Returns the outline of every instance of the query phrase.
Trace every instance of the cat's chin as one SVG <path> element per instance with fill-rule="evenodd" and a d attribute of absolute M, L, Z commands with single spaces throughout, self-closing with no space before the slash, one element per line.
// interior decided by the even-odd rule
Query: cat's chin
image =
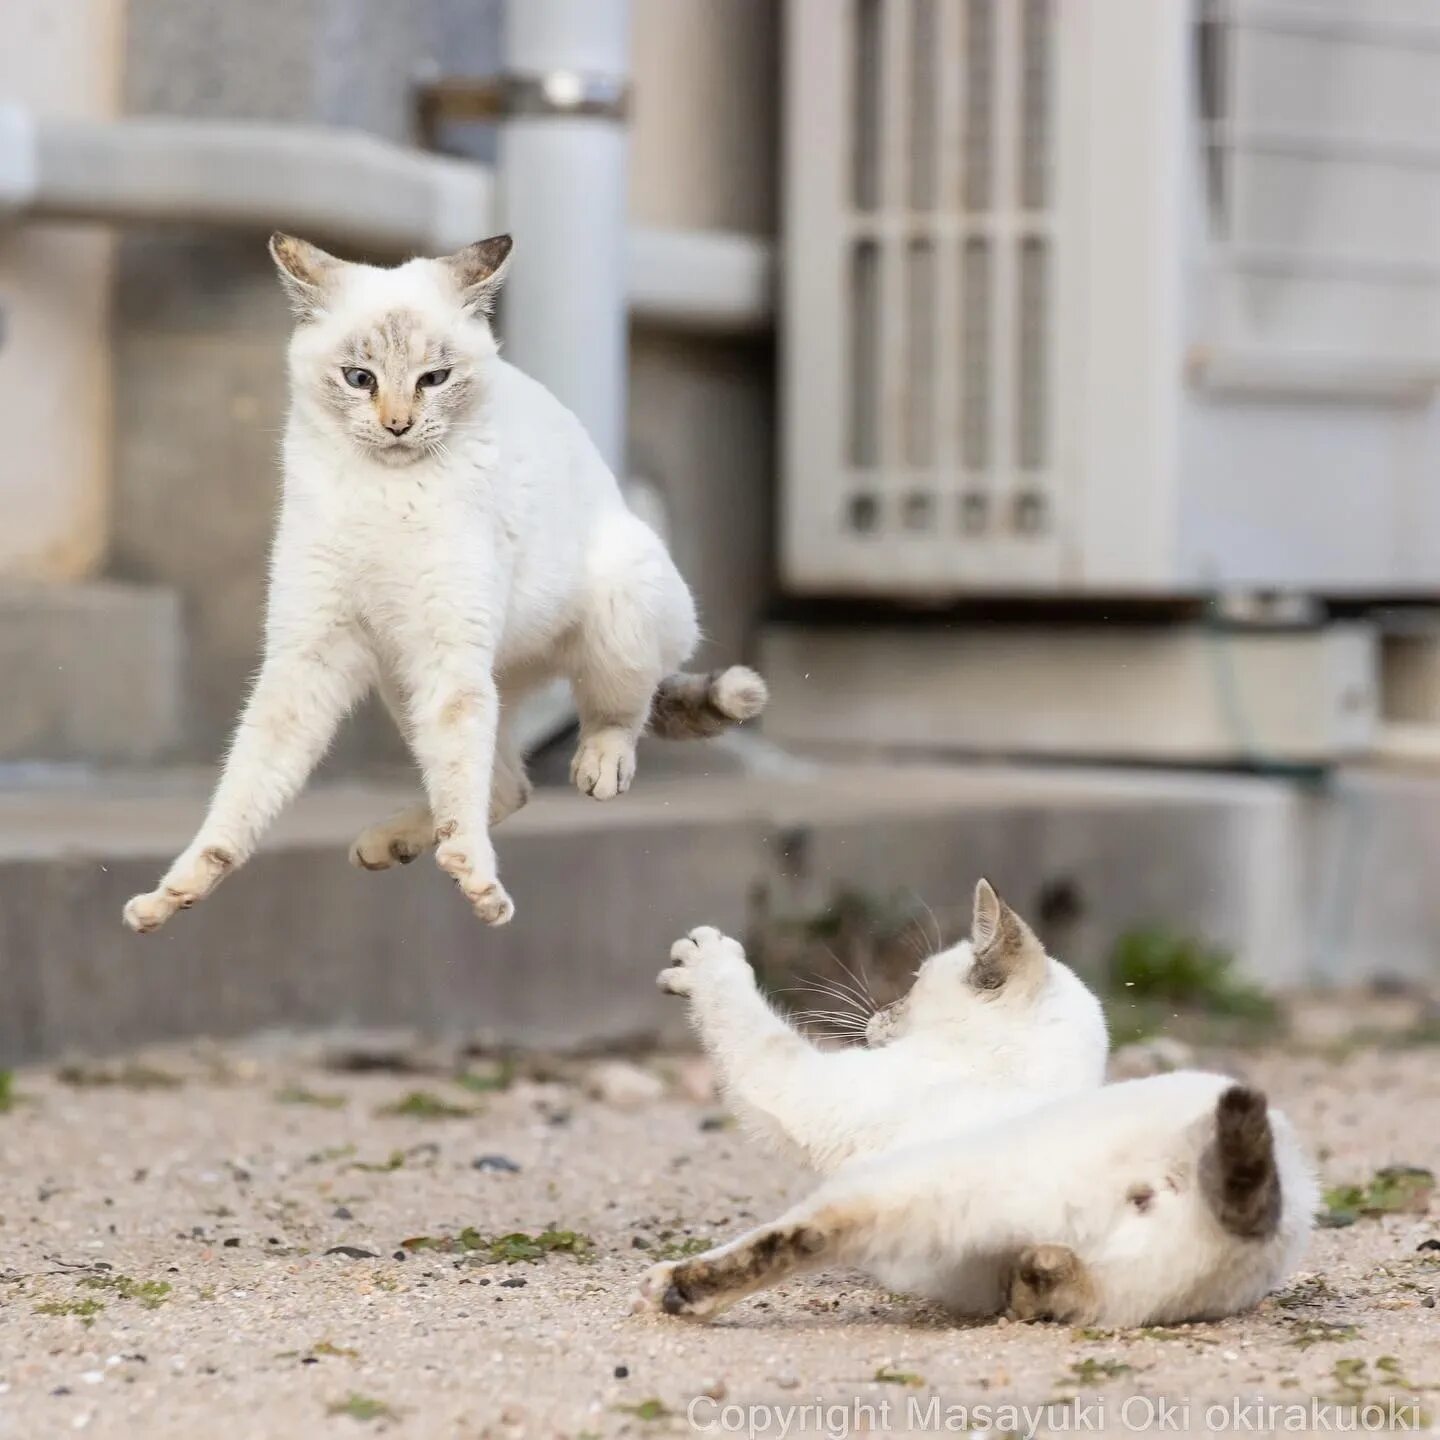
<path fill-rule="evenodd" d="M 386 468 L 397 469 L 409 468 L 427 457 L 427 452 L 423 447 L 396 444 L 388 446 L 370 446 L 365 450 L 369 459 Z"/>

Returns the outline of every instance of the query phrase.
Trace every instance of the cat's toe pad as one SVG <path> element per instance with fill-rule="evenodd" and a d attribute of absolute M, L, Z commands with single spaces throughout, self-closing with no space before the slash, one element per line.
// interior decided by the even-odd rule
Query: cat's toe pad
<path fill-rule="evenodd" d="M 598 800 L 610 799 L 628 790 L 635 774 L 636 763 L 634 742 L 626 732 L 611 729 L 598 732 L 582 739 L 571 765 L 571 779 L 580 792 Z"/>
<path fill-rule="evenodd" d="M 672 966 L 661 971 L 657 977 L 657 985 L 662 991 L 671 995 L 684 997 L 691 993 L 692 987 L 693 972 L 682 966 Z"/>

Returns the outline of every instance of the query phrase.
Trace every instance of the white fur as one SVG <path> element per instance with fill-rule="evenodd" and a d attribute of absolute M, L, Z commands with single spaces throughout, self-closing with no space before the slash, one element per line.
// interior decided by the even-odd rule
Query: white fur
<path fill-rule="evenodd" d="M 1222 1228 L 1199 1181 L 1202 1157 L 1214 1139 L 1216 1102 L 1232 1080 L 1189 1071 L 1102 1087 L 1106 1040 L 1100 1006 L 1071 970 L 1045 956 L 987 994 L 967 983 L 975 952 L 968 942 L 927 961 L 897 1013 L 874 1018 L 868 1027 L 874 1048 L 823 1052 L 801 1036 L 762 998 L 739 943 L 704 927 L 677 943 L 661 987 L 688 996 L 694 1022 L 738 1116 L 754 1134 L 803 1159 L 826 1178 L 815 1192 L 776 1221 L 696 1259 L 700 1266 L 798 1231 L 824 1238 L 812 1262 L 858 1265 L 889 1288 L 932 1298 L 961 1313 L 988 1315 L 1005 1308 L 1010 1267 L 1028 1247 L 1064 1245 L 1084 1264 L 1095 1293 L 1084 1318 L 1118 1327 L 1226 1315 L 1253 1305 L 1296 1265 L 1308 1239 L 1317 1192 L 1310 1164 L 1283 1115 L 1269 1111 L 1283 1204 L 1278 1228 L 1265 1239 L 1242 1239 Z M 671 1262 L 650 1271 L 636 1306 L 698 1316 L 713 1314 L 767 1280 L 691 1304 L 665 1303 L 678 1266 Z"/>
<path fill-rule="evenodd" d="M 404 730 L 423 773 L 428 804 L 362 834 L 352 853 L 357 862 L 376 867 L 407 858 L 441 837 L 437 857 L 487 923 L 505 923 L 514 910 L 498 876 L 489 827 L 524 802 L 529 787 L 505 720 L 526 692 L 558 674 L 571 680 L 582 723 L 573 776 L 582 791 L 604 800 L 627 789 L 634 772 L 634 748 L 658 681 L 689 657 L 698 636 L 693 600 L 657 535 L 628 510 L 618 485 L 577 420 L 545 388 L 501 359 L 476 291 L 463 291 L 449 262 L 418 259 L 391 270 L 342 263 L 302 246 L 326 263 L 315 284 L 286 282 L 305 302 L 289 351 L 292 403 L 284 444 L 284 486 L 272 557 L 263 664 L 236 731 L 221 780 L 199 831 L 153 892 L 131 899 L 124 916 L 135 930 L 150 931 L 204 895 L 252 853 L 267 826 L 303 785 L 346 713 L 377 683 Z M 414 403 L 415 433 L 402 441 L 381 428 L 392 412 L 337 389 L 346 345 L 398 312 L 415 321 L 416 334 L 444 345 L 453 374 L 440 388 L 385 402 Z M 412 367 L 417 377 L 435 363 L 416 339 Z M 446 385 L 455 395 L 469 396 L 459 410 L 444 409 Z M 499 283 L 498 269 L 486 280 L 484 302 Z"/>

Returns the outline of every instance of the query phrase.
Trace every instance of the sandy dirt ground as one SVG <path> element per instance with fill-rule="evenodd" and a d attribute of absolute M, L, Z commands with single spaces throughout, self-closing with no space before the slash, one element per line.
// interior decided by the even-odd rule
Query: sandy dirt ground
<path fill-rule="evenodd" d="M 1388 1215 L 1318 1232 L 1303 1274 L 1254 1313 L 1225 1323 L 1109 1335 L 1053 1326 L 962 1325 L 841 1272 L 799 1279 L 705 1327 L 626 1313 L 632 1287 L 654 1257 L 768 1217 L 805 1188 L 805 1177 L 758 1154 L 705 1095 L 700 1061 L 652 1058 L 639 1063 L 665 1090 L 647 1099 L 629 1071 L 596 1098 L 596 1067 L 577 1064 L 484 1094 L 443 1073 L 342 1072 L 324 1063 L 315 1041 L 161 1051 L 65 1075 L 56 1067 L 19 1072 L 0 1130 L 0 1437 L 30 1440 L 75 1433 L 131 1437 L 522 1436 L 1005 1432 L 1158 1433 L 1322 1432 L 1357 1422 L 1354 1404 L 1398 1402 L 1393 1420 L 1368 1413 L 1372 1428 L 1431 1427 L 1440 1408 L 1440 1245 L 1440 1201 L 1427 1214 Z M 1305 1056 L 1275 1051 L 1226 1057 L 1225 1066 L 1268 1088 L 1311 1140 L 1328 1182 L 1359 1181 L 1392 1162 L 1440 1168 L 1440 1052 L 1433 1047 Z M 589 1237 L 579 1257 L 560 1248 L 538 1260 L 492 1258 L 492 1237 L 551 1229 Z M 1036 1427 L 1013 1423 L 1008 1403 L 1047 1407 Z M 418 1237 L 454 1237 L 470 1251 L 402 1246 Z M 431 1110 L 436 1099 L 464 1114 L 386 1113 Z M 1284 1411 L 1256 1412 L 1257 1396 Z"/>

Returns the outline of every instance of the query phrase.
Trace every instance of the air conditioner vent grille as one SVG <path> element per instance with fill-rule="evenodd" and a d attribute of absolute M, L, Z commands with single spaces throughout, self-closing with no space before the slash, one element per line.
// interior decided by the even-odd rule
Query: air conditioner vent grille
<path fill-rule="evenodd" d="M 793 435 L 786 482 L 807 549 L 827 552 L 839 577 L 856 564 L 911 580 L 918 565 L 987 585 L 987 565 L 1001 581 L 1054 578 L 1056 417 L 1047 351 L 1055 336 L 1053 114 L 1055 0 L 796 0 L 831 71 L 793 55 L 788 80 L 793 125 L 814 139 L 810 154 L 838 148 L 845 165 L 828 186 L 809 166 L 795 177 L 807 192 L 801 209 L 791 206 L 791 273 L 815 298 L 789 308 L 787 341 L 814 359 L 792 368 L 787 423 L 813 432 Z M 1011 542 L 1009 557 L 993 553 L 996 538 Z"/>

